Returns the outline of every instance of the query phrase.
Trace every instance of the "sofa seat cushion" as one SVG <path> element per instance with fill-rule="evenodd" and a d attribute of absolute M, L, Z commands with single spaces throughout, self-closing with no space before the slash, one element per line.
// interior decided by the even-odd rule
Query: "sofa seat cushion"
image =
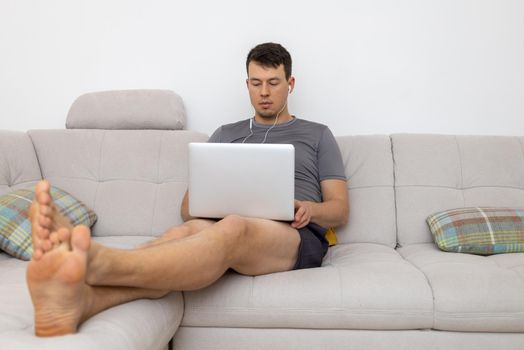
<path fill-rule="evenodd" d="M 408 329 L 431 328 L 433 319 L 433 305 L 431 291 L 423 274 L 406 261 L 393 249 L 384 245 L 368 243 L 356 243 L 354 244 L 343 244 L 330 248 L 324 260 L 323 266 L 319 268 L 292 271 L 252 277 L 229 272 L 211 286 L 200 291 L 184 292 L 185 304 L 184 326 L 209 327 L 294 328 L 329 329 Z"/>
<path fill-rule="evenodd" d="M 400 248 L 399 252 L 409 261 L 419 268 L 427 277 L 433 291 L 435 306 L 435 329 L 454 331 L 490 332 L 524 332 L 524 253 L 516 253 L 487 256 L 445 252 L 441 251 L 433 244 L 416 244 Z"/>
<path fill-rule="evenodd" d="M 177 329 L 183 315 L 183 299 L 181 293 L 175 292 L 157 300 L 139 300 L 111 308 L 96 315 L 80 326 L 78 334 L 61 337 L 41 338 L 34 336 L 33 309 L 25 281 L 25 273 L 28 262 L 9 257 L 1 253 L 0 262 L 0 294 L 2 298 L 0 302 L 0 349 L 55 349 L 59 350 L 74 349 L 134 349 L 138 350 L 147 349 L 163 349 L 172 337 Z M 151 237 L 132 237 L 133 241 L 126 241 L 126 237 L 118 237 L 112 241 L 109 236 L 102 239 L 114 246 L 129 247 L 133 244 L 146 242 Z"/>

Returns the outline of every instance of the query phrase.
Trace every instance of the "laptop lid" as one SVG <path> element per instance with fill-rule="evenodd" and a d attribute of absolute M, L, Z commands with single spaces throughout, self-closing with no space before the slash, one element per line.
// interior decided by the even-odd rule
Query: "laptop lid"
<path fill-rule="evenodd" d="M 293 145 L 287 144 L 241 144 L 219 143 L 189 143 L 189 214 L 195 217 L 222 218 L 230 214 L 276 220 L 291 221 L 294 217 L 294 184 L 295 150 Z"/>

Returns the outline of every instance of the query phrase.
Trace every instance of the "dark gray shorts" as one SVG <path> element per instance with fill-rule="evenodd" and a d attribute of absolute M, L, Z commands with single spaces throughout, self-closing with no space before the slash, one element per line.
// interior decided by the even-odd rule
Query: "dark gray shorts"
<path fill-rule="evenodd" d="M 298 230 L 301 238 L 298 255 L 294 270 L 317 267 L 321 266 L 323 258 L 327 252 L 329 244 L 325 237 L 326 229 L 314 223 L 311 223 L 303 228 Z"/>

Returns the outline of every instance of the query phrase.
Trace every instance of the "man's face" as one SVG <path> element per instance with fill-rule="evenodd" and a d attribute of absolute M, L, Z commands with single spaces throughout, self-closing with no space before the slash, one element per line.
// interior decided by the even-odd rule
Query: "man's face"
<path fill-rule="evenodd" d="M 256 62 L 251 61 L 248 66 L 248 79 L 246 80 L 251 102 L 255 110 L 257 116 L 267 120 L 273 119 L 282 110 L 287 113 L 285 106 L 288 94 L 288 89 L 294 85 L 294 78 L 286 79 L 284 68 L 282 64 L 276 68 L 261 65 Z"/>

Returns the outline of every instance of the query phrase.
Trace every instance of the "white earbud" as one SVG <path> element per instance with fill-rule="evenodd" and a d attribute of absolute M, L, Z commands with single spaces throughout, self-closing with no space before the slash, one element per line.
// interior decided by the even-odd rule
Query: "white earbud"
<path fill-rule="evenodd" d="M 291 86 L 289 86 L 288 93 L 291 94 L 292 90 Z"/>

